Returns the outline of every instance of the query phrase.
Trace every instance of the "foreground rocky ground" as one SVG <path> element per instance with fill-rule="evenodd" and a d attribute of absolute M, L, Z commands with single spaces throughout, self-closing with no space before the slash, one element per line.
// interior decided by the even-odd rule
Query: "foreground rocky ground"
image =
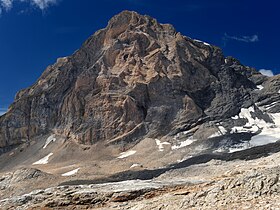
<path fill-rule="evenodd" d="M 126 181 L 97 184 L 90 184 L 78 185 L 79 180 L 75 181 L 77 185 L 70 185 L 74 183 L 65 183 L 60 186 L 39 190 L 35 190 L 30 193 L 18 196 L 12 196 L 0 201 L 0 209 L 103 209 L 131 209 L 135 210 L 150 209 L 256 209 L 276 209 L 280 208 L 280 183 L 279 179 L 280 169 L 280 152 L 264 157 L 248 160 L 234 160 L 230 161 L 214 160 L 214 159 L 202 164 L 196 164 L 186 167 L 170 170 L 150 180 L 130 180 Z M 48 175 L 38 170 L 32 169 L 22 169 L 20 173 L 14 173 L 13 178 L 19 177 L 29 179 L 39 177 L 42 182 L 49 179 Z M 3 187 L 4 180 L 2 176 L 0 183 Z M 275 143 L 274 147 L 279 146 Z"/>

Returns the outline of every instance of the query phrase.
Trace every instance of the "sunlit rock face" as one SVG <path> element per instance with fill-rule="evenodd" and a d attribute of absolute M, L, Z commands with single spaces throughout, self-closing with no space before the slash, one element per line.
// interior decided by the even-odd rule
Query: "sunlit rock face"
<path fill-rule="evenodd" d="M 279 98 L 279 77 L 267 78 L 251 68 L 244 66 L 232 57 L 225 58 L 219 48 L 184 36 L 179 33 L 169 24 L 161 24 L 151 17 L 139 15 L 135 12 L 124 11 L 111 19 L 106 28 L 98 31 L 93 35 L 71 56 L 58 59 L 56 63 L 48 67 L 34 85 L 18 93 L 13 103 L 6 114 L 0 117 L 0 146 L 2 152 L 11 147 L 30 140 L 35 137 L 44 134 L 55 133 L 84 144 L 93 144 L 99 141 L 104 141 L 109 144 L 122 142 L 123 144 L 140 140 L 144 137 L 160 138 L 166 136 L 174 139 L 177 134 L 191 130 L 192 137 L 201 140 L 216 136 L 221 122 L 225 131 L 217 135 L 223 135 L 230 134 L 234 126 L 246 126 L 247 118 L 232 118 L 240 113 L 242 108 L 254 107 L 260 117 L 267 123 L 274 123 L 273 119 L 267 113 L 276 113 L 280 111 L 278 102 Z M 277 105 L 269 108 L 257 108 L 273 103 Z M 258 89 L 257 85 L 262 85 L 262 90 Z"/>

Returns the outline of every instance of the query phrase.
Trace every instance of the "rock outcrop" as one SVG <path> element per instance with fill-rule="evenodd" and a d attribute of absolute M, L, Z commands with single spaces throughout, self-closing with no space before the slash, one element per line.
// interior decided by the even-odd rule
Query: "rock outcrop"
<path fill-rule="evenodd" d="M 55 133 L 75 140 L 80 143 L 87 144 L 93 144 L 99 141 L 105 141 L 110 144 L 122 142 L 127 143 L 139 140 L 144 137 L 152 137 L 173 136 L 179 132 L 187 130 L 211 121 L 221 121 L 237 115 L 242 107 L 246 108 L 263 99 L 263 94 L 272 94 L 271 103 L 278 97 L 275 84 L 279 83 L 278 76 L 270 80 L 253 69 L 242 65 L 236 59 L 229 57 L 225 58 L 221 50 L 217 47 L 186 37 L 179 33 L 169 24 L 161 24 L 151 17 L 139 15 L 135 12 L 124 11 L 111 19 L 106 28 L 98 31 L 93 35 L 71 56 L 58 59 L 56 63 L 48 67 L 34 85 L 18 93 L 8 112 L 0 118 L 0 148 L 4 151 L 13 146 L 29 141 L 33 138 L 42 134 Z M 267 87 L 260 93 L 254 93 L 256 86 L 267 82 Z M 274 96 L 271 91 L 275 92 Z"/>
<path fill-rule="evenodd" d="M 36 189 L 42 187 L 42 182 L 47 182 L 53 179 L 53 175 L 43 172 L 37 169 L 31 168 L 22 168 L 15 171 L 7 173 L 0 177 L 0 197 L 3 198 L 16 195 L 19 194 L 24 194 L 27 190 L 27 193 L 31 189 Z"/>
<path fill-rule="evenodd" d="M 91 185 L 67 186 L 55 187 L 42 190 L 37 190 L 28 194 L 0 200 L 0 207 L 7 209 L 11 208 L 30 209 L 52 208 L 53 209 L 73 209 L 74 207 L 80 209 L 123 209 L 164 209 L 168 210 L 177 209 L 256 209 L 276 209 L 280 207 L 279 196 L 280 192 L 279 173 L 279 167 L 262 169 L 255 169 L 244 172 L 237 171 L 220 176 L 208 181 L 203 181 L 193 182 L 186 180 L 181 180 L 171 179 L 162 181 L 156 180 L 143 181 L 137 180 L 131 181 Z"/>

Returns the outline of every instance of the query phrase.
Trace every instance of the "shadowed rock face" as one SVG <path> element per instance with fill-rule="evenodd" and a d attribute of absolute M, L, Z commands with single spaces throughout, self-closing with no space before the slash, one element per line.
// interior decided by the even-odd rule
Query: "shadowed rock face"
<path fill-rule="evenodd" d="M 124 11 L 111 19 L 106 28 L 96 32 L 71 56 L 58 59 L 56 63 L 48 67 L 34 85 L 18 93 L 8 112 L 0 118 L 0 148 L 5 148 L 22 143 L 42 134 L 53 132 L 75 140 L 80 143 L 93 144 L 99 141 L 105 141 L 109 143 L 128 142 L 135 141 L 145 136 L 154 137 L 177 134 L 176 132 L 192 128 L 197 124 L 212 120 L 226 119 L 237 114 L 242 106 L 250 106 L 252 102 L 251 91 L 266 79 L 253 69 L 242 65 L 232 57 L 225 58 L 219 48 L 193 40 L 180 34 L 170 24 L 160 24 L 154 19 L 148 16 L 143 16 L 134 12 Z"/>

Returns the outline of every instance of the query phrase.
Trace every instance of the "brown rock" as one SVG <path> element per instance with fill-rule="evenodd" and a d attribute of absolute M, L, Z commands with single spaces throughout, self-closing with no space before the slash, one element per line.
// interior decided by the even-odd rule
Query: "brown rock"
<path fill-rule="evenodd" d="M 226 118 L 237 114 L 240 108 L 248 98 L 248 94 L 256 85 L 247 78 L 257 74 L 254 70 L 243 66 L 234 60 L 227 63 L 220 49 L 214 46 L 195 41 L 178 33 L 171 25 L 158 23 L 154 18 L 137 14 L 136 12 L 125 11 L 112 18 L 106 28 L 98 31 L 85 42 L 81 48 L 72 55 L 66 58 L 59 58 L 55 64 L 48 67 L 34 85 L 18 93 L 14 102 L 10 107 L 8 113 L 0 118 L 0 148 L 4 151 L 13 146 L 32 139 L 39 135 L 55 132 L 84 144 L 93 144 L 99 141 L 105 141 L 109 143 L 136 141 L 144 137 L 157 137 L 176 134 L 176 132 L 194 127 L 197 123 L 202 123 L 207 119 L 217 119 Z M 249 75 L 239 73 L 247 70 Z"/>

